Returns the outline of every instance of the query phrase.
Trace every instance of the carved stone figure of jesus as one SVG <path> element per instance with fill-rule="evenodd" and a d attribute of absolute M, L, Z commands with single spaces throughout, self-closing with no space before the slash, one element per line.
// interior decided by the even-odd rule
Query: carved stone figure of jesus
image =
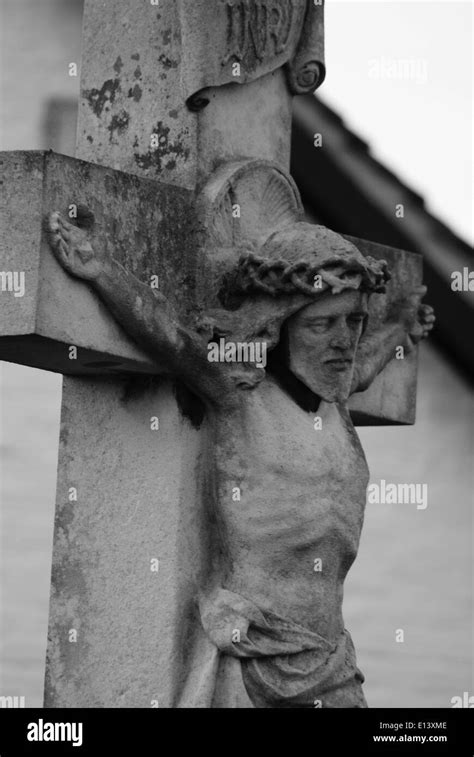
<path fill-rule="evenodd" d="M 380 331 L 366 336 L 369 297 L 382 290 L 390 275 L 384 262 L 363 256 L 353 244 L 326 228 L 299 221 L 272 232 L 257 251 L 241 254 L 230 274 L 223 277 L 220 295 L 222 307 L 200 315 L 193 328 L 183 324 L 165 296 L 139 281 L 110 256 L 95 248 L 88 233 L 64 220 L 57 211 L 49 216 L 49 240 L 56 258 L 71 275 L 87 280 L 127 333 L 151 355 L 167 375 L 178 377 L 205 405 L 206 457 L 199 493 L 206 504 L 212 526 L 212 546 L 208 574 L 200 587 L 199 610 L 202 639 L 193 663 L 193 689 L 200 692 L 196 706 L 229 707 L 367 707 L 362 687 L 364 677 L 357 667 L 353 643 L 344 625 L 342 610 L 344 580 L 356 556 L 363 522 L 368 477 L 367 461 L 346 405 L 352 393 L 366 389 L 402 345 L 407 352 L 433 328 L 433 309 L 420 303 L 427 289 L 418 286 L 393 308 Z M 209 361 L 208 344 L 222 338 L 229 342 L 257 342 L 267 345 L 268 365 Z M 193 699 L 188 690 L 183 707 Z"/>

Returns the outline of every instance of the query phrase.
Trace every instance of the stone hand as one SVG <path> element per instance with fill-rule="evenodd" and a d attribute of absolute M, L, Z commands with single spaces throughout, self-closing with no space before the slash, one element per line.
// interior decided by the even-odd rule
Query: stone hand
<path fill-rule="evenodd" d="M 68 272 L 76 277 L 91 281 L 97 278 L 103 270 L 103 260 L 94 250 L 91 245 L 86 231 L 66 221 L 59 212 L 55 211 L 49 215 L 47 222 L 47 228 L 50 246 L 57 259 Z"/>
<path fill-rule="evenodd" d="M 418 310 L 417 317 L 417 322 L 413 331 L 409 331 L 409 336 L 415 344 L 427 337 L 433 328 L 436 319 L 433 308 L 431 306 L 424 304 L 420 304 Z"/>
<path fill-rule="evenodd" d="M 391 309 L 390 318 L 402 323 L 413 343 L 418 343 L 421 339 L 426 338 L 434 326 L 435 318 L 433 307 L 420 302 L 427 292 L 426 286 L 419 286 L 409 293 L 403 298 L 395 302 Z"/>

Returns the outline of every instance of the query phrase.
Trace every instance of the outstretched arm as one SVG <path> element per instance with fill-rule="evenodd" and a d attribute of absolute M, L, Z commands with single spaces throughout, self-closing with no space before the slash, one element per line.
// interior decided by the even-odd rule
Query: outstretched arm
<path fill-rule="evenodd" d="M 426 287 L 420 286 L 414 290 L 405 298 L 395 303 L 386 322 L 379 330 L 362 338 L 358 346 L 351 393 L 363 391 L 368 388 L 376 377 L 390 361 L 394 359 L 397 347 L 402 346 L 406 353 L 410 353 L 415 345 L 422 339 L 427 337 L 433 327 L 435 320 L 434 312 L 432 307 L 421 303 L 421 300 L 426 293 Z"/>
<path fill-rule="evenodd" d="M 225 379 L 216 364 L 208 363 L 206 345 L 197 333 L 190 331 L 180 324 L 178 316 L 165 297 L 141 282 L 118 262 L 98 249 L 93 248 L 85 231 L 64 220 L 59 213 L 55 212 L 48 217 L 48 228 L 50 245 L 57 259 L 69 273 L 90 283 L 116 319 L 130 336 L 149 353 L 154 360 L 164 367 L 166 373 L 177 375 L 206 400 L 222 397 Z"/>

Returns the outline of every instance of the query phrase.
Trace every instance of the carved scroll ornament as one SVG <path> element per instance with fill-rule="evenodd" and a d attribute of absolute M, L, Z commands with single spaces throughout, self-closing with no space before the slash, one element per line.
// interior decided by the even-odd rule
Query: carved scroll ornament
<path fill-rule="evenodd" d="M 184 64 L 184 78 L 185 94 L 188 99 L 204 88 L 233 83 L 242 84 L 255 80 L 280 68 L 285 67 L 289 88 L 292 94 L 312 93 L 323 81 L 325 76 L 324 45 L 323 0 L 318 4 L 311 0 L 212 0 L 182 0 L 181 11 L 181 31 L 186 52 Z"/>

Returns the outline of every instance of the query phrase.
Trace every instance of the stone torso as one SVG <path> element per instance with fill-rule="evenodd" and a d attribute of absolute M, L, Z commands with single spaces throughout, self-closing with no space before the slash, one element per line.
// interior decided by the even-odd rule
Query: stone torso
<path fill-rule="evenodd" d="M 211 437 L 214 477 L 212 484 L 215 514 L 221 540 L 223 559 L 221 582 L 225 587 L 254 601 L 260 607 L 281 614 L 329 638 L 334 638 L 344 629 L 341 610 L 344 579 L 357 553 L 364 512 L 368 472 L 365 456 L 346 409 L 333 403 L 321 402 L 317 414 L 321 419 L 322 429 L 315 430 L 315 413 L 304 412 L 272 377 L 267 377 L 257 389 L 242 393 L 238 407 L 228 414 L 217 414 L 212 417 Z"/>

